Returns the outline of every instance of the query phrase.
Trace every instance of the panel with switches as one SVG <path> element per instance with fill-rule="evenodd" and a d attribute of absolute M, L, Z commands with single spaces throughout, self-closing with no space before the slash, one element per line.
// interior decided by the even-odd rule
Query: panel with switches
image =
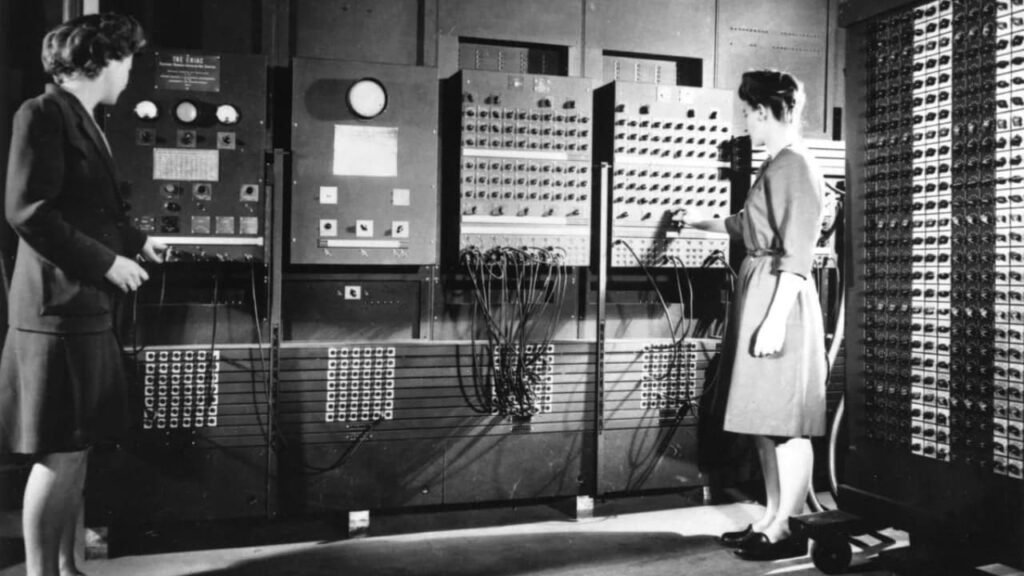
<path fill-rule="evenodd" d="M 586 266 L 590 263 L 591 165 L 591 81 L 587 79 L 465 70 L 456 78 L 458 92 L 450 97 L 460 99 L 457 124 L 459 137 L 458 202 L 458 248 L 485 250 L 498 247 L 536 248 L 547 250 L 559 256 L 565 265 Z"/>
<path fill-rule="evenodd" d="M 675 216 L 685 213 L 690 220 L 725 218 L 731 213 L 732 193 L 728 152 L 731 141 L 732 115 L 734 96 L 730 91 L 687 87 L 615 82 L 598 90 L 598 120 L 597 158 L 612 163 L 610 187 L 611 267 L 654 266 L 658 267 L 722 265 L 728 260 L 729 238 L 725 235 L 678 228 Z"/>
<path fill-rule="evenodd" d="M 298 59 L 294 62 L 293 85 L 293 158 L 290 221 L 290 262 L 297 264 L 430 265 L 437 261 L 437 119 L 438 85 L 436 68 L 417 66 Z"/>
<path fill-rule="evenodd" d="M 156 52 L 135 57 L 132 82 L 106 115 L 105 128 L 124 184 L 122 192 L 134 225 L 172 247 L 179 260 L 264 260 L 267 248 L 267 234 L 264 164 L 266 129 L 266 61 L 261 57 L 234 55 L 213 56 L 172 52 Z"/>

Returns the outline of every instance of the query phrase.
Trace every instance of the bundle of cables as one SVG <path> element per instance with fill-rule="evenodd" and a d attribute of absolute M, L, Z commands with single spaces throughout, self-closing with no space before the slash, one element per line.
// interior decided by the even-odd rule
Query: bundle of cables
<path fill-rule="evenodd" d="M 550 345 L 560 317 L 568 281 L 568 272 L 561 254 L 550 249 L 498 247 L 483 251 L 471 246 L 461 252 L 460 259 L 473 286 L 474 300 L 471 331 L 474 373 L 489 376 L 489 385 L 482 385 L 481 378 L 475 378 L 477 393 L 484 411 L 506 416 L 528 418 L 539 411 L 538 392 L 545 383 Z M 478 316 L 483 319 L 488 341 L 484 358 L 480 357 L 476 341 Z"/>
<path fill-rule="evenodd" d="M 664 310 L 670 340 L 669 344 L 654 347 L 667 361 L 651 365 L 659 367 L 659 371 L 653 372 L 650 377 L 657 387 L 659 395 L 664 395 L 657 400 L 665 400 L 677 409 L 676 420 L 682 420 L 687 414 L 698 415 L 697 407 L 701 394 L 681 394 L 681 388 L 689 382 L 690 362 L 686 341 L 691 338 L 720 338 L 724 331 L 725 321 L 715 321 L 698 323 L 692 315 L 687 315 L 686 308 L 688 302 L 692 313 L 694 302 L 694 291 L 688 268 L 680 257 L 667 254 L 642 258 L 626 240 L 614 241 L 628 250 L 647 278 Z M 673 323 L 671 312 L 658 283 L 650 271 L 647 264 L 653 258 L 661 258 L 661 263 L 672 267 L 681 311 L 678 320 Z M 732 270 L 723 252 L 717 250 L 705 260 L 703 267 L 709 267 L 720 262 L 730 271 L 730 285 L 735 274 Z M 685 276 L 689 300 L 684 299 L 680 270 Z M 717 381 L 717 373 L 703 386 L 706 393 Z"/>

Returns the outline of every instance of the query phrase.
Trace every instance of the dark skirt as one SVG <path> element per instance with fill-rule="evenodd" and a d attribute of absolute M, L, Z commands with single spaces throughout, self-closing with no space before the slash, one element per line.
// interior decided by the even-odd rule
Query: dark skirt
<path fill-rule="evenodd" d="M 112 331 L 86 334 L 52 334 L 9 329 L 0 359 L 0 453 L 41 454 L 84 450 L 99 441 L 115 439 L 128 423 L 125 408 L 127 386 L 122 358 L 117 341 Z"/>

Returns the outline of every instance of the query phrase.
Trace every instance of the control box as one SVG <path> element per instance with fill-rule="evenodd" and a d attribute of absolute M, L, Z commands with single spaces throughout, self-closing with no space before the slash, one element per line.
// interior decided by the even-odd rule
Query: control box
<path fill-rule="evenodd" d="M 133 225 L 174 248 L 180 257 L 202 260 L 264 260 L 267 249 L 267 189 L 265 182 L 267 67 L 264 57 L 244 55 L 215 55 L 159 51 L 134 56 L 132 78 L 117 104 L 105 113 L 105 128 L 122 183 L 122 197 L 128 204 Z"/>
<path fill-rule="evenodd" d="M 705 484 L 707 478 L 699 468 L 697 423 L 705 387 L 713 370 L 712 361 L 721 351 L 721 340 L 688 338 L 681 340 L 643 338 L 639 339 L 609 339 L 604 345 L 603 368 L 604 382 L 601 388 L 599 408 L 602 427 L 601 440 L 598 444 L 597 494 L 618 494 L 635 491 L 691 488 Z"/>
<path fill-rule="evenodd" d="M 889 7 L 889 11 L 850 17 L 847 75 L 849 190 L 857 192 L 847 209 L 848 285 L 846 409 L 850 447 L 838 496 L 844 508 L 879 523 L 907 526 L 922 555 L 934 558 L 950 548 L 972 566 L 995 561 L 1024 567 L 1021 481 L 1024 477 L 1024 346 L 1021 329 L 1024 297 L 1024 209 L 1024 175 L 1021 171 L 1024 101 L 1017 94 L 1022 61 L 1019 45 L 1024 37 L 1024 10 L 1014 2 L 934 0 Z"/>
<path fill-rule="evenodd" d="M 449 81 L 446 128 L 452 131 L 445 139 L 445 149 L 458 148 L 459 165 L 446 180 L 447 212 L 452 216 L 458 249 L 474 248 L 484 251 L 496 247 L 543 248 L 561 256 L 563 265 L 589 266 L 592 201 L 591 193 L 592 83 L 589 79 L 470 70 L 464 70 Z"/>
<path fill-rule="evenodd" d="M 398 65 L 295 59 L 293 65 L 293 151 L 290 232 L 290 262 L 294 264 L 405 265 L 429 265 L 437 262 L 437 142 L 438 78 L 434 68 Z"/>
<path fill-rule="evenodd" d="M 731 213 L 732 186 L 728 148 L 731 138 L 734 93 L 724 90 L 653 84 L 614 82 L 599 89 L 596 98 L 596 160 L 612 164 L 608 193 L 611 267 L 649 267 L 700 266 L 717 251 L 721 255 L 710 265 L 721 266 L 728 261 L 729 239 L 727 235 L 678 228 L 673 217 L 684 210 L 690 220 L 724 218 Z"/>

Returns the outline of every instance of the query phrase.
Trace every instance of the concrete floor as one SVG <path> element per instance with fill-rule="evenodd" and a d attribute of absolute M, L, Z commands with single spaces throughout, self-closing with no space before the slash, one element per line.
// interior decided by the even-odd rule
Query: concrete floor
<path fill-rule="evenodd" d="M 227 576 L 330 576 L 522 576 L 599 576 L 800 575 L 818 574 L 809 557 L 775 562 L 755 563 L 741 560 L 715 542 L 716 534 L 743 526 L 760 515 L 760 507 L 750 502 L 724 505 L 641 511 L 601 511 L 591 520 L 571 520 L 560 514 L 549 519 L 519 524 L 385 535 L 356 539 L 318 540 L 297 543 L 156 553 L 132 553 L 109 559 L 88 561 L 82 568 L 90 576 Z M 862 575 L 893 575 L 863 554 L 854 555 L 855 573 Z M 22 576 L 25 566 L 16 565 L 0 571 L 0 576 Z M 893 533 L 905 545 L 905 534 Z M 389 522 L 403 523 L 400 517 Z M 376 520 L 371 519 L 371 532 Z"/>

